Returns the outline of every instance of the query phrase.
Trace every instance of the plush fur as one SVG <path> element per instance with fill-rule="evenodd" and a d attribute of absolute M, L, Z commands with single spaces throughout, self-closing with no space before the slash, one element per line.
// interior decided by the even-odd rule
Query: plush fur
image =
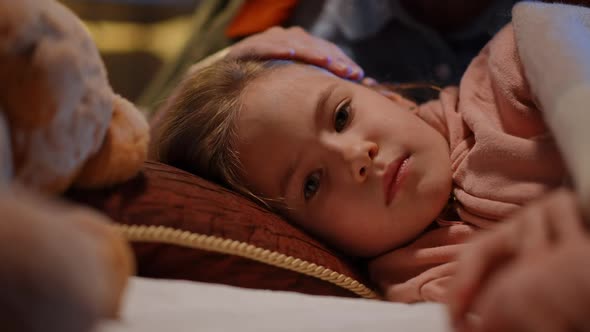
<path fill-rule="evenodd" d="M 60 202 L 54 197 L 73 186 L 92 188 L 108 186 L 128 179 L 136 175 L 146 157 L 149 132 L 145 118 L 132 104 L 112 91 L 103 63 L 93 41 L 78 17 L 55 0 L 0 0 L 0 215 L 0 290 L 0 330 L 38 331 L 79 331 L 89 328 L 100 317 L 116 317 L 127 278 L 133 272 L 133 261 L 128 245 L 109 225 L 110 221 L 94 212 Z"/>
<path fill-rule="evenodd" d="M 0 106 L 9 126 L 13 160 L 2 160 L 3 170 L 12 166 L 15 178 L 29 187 L 37 188 L 45 192 L 58 193 L 77 183 L 93 186 L 101 186 L 125 180 L 134 175 L 144 158 L 148 139 L 148 125 L 138 110 L 113 92 L 108 82 L 105 68 L 94 43 L 78 18 L 54 0 L 0 0 Z M 108 174 L 90 171 L 82 172 L 83 167 L 90 169 L 108 169 Z M 117 134 L 120 130 L 114 128 L 120 128 L 126 131 L 124 135 Z M 108 162 L 116 162 L 116 169 Z"/>

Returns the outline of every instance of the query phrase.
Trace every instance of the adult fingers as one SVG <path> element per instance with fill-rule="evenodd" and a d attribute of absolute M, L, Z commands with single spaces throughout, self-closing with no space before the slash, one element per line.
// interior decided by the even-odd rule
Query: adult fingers
<path fill-rule="evenodd" d="M 547 310 L 542 304 L 526 302 L 526 303 L 515 302 L 514 296 L 502 297 L 500 294 L 492 298 L 485 297 L 488 302 L 480 306 L 478 320 L 473 320 L 469 329 L 463 329 L 473 332 L 494 332 L 498 331 L 515 332 L 559 332 L 566 331 L 564 321 L 554 312 Z"/>
<path fill-rule="evenodd" d="M 578 208 L 575 196 L 571 191 L 563 190 L 557 190 L 547 195 L 541 199 L 523 208 L 505 223 L 512 223 L 519 234 L 520 244 L 519 242 L 517 251 L 519 256 L 538 253 L 540 250 L 544 250 L 553 245 L 557 245 L 561 242 L 582 237 L 585 233 L 582 226 L 583 222 L 580 212 Z M 520 228 L 518 231 L 516 227 Z"/>
<path fill-rule="evenodd" d="M 548 247 L 553 241 L 553 232 L 551 222 L 548 218 L 546 206 L 539 204 L 528 208 L 524 208 L 508 222 L 516 223 L 520 223 L 514 227 L 520 227 L 521 229 L 518 243 L 516 245 L 516 251 L 518 255 L 523 255 L 534 254 Z"/>
<path fill-rule="evenodd" d="M 584 223 L 575 194 L 568 190 L 561 189 L 553 192 L 547 202 L 547 210 L 549 217 L 549 219 L 553 221 L 553 227 L 557 237 L 561 240 L 567 241 L 569 239 L 573 239 L 585 237 L 587 233 L 584 227 Z"/>
<path fill-rule="evenodd" d="M 377 86 L 378 84 L 377 80 L 373 79 L 375 78 L 367 77 L 366 77 L 361 80 L 361 84 L 367 86 L 371 87 L 373 86 Z"/>
<path fill-rule="evenodd" d="M 346 67 L 348 78 L 356 80 L 360 80 L 364 78 L 364 73 L 361 67 L 354 61 L 348 56 L 344 52 L 344 51 L 334 44 L 330 42 L 324 40 L 318 39 L 320 43 L 324 44 L 324 46 L 319 48 L 326 50 L 327 54 L 329 54 L 333 60 L 331 65 L 338 66 L 341 70 Z"/>
<path fill-rule="evenodd" d="M 497 229 L 473 244 L 472 248 L 459 259 L 459 266 L 456 279 L 451 287 L 449 309 L 452 321 L 458 324 L 464 318 L 477 294 L 482 288 L 488 277 L 496 270 L 513 258 L 522 256 L 535 255 L 551 246 L 556 244 L 557 237 L 572 238 L 581 234 L 581 218 L 575 204 L 575 198 L 572 194 L 565 191 L 557 191 L 522 209 Z"/>
<path fill-rule="evenodd" d="M 297 36 L 296 39 L 304 41 L 303 45 L 319 51 L 324 55 L 328 56 L 330 60 L 328 67 L 337 71 L 347 74 L 349 78 L 359 80 L 363 78 L 364 74 L 362 68 L 354 61 L 339 47 L 335 44 L 327 40 L 316 37 L 308 33 L 304 30 L 298 27 L 293 27 L 286 30 Z"/>
<path fill-rule="evenodd" d="M 243 44 L 237 44 L 231 47 L 229 53 L 227 54 L 227 58 L 233 58 L 237 59 L 242 58 L 251 58 L 255 57 L 260 58 L 271 58 L 290 59 L 294 57 L 295 51 L 291 46 L 263 41 L 253 41 Z"/>
<path fill-rule="evenodd" d="M 341 77 L 359 80 L 364 76 L 362 69 L 336 45 L 330 42 L 314 36 L 308 33 L 300 27 L 293 27 L 286 29 L 279 27 L 273 27 L 259 34 L 251 36 L 237 43 L 231 47 L 228 56 L 237 58 L 250 57 L 254 56 L 267 59 L 271 58 L 292 59 L 319 66 L 328 70 Z"/>
<path fill-rule="evenodd" d="M 327 69 L 334 74 L 342 78 L 359 79 L 363 77 L 363 72 L 358 65 L 349 63 L 350 62 L 334 56 L 320 48 L 314 48 L 313 45 L 305 46 L 294 41 L 288 42 L 281 41 L 277 42 L 264 41 L 260 40 L 253 40 L 244 44 L 232 46 L 227 57 L 236 59 L 243 58 L 278 59 L 295 60 Z"/>
<path fill-rule="evenodd" d="M 468 311 L 479 290 L 493 271 L 500 266 L 516 253 L 515 242 L 509 229 L 505 227 L 499 228 L 495 231 L 481 236 L 467 247 L 458 260 L 457 272 L 455 278 L 450 287 L 448 299 L 448 308 L 451 321 L 456 325 L 460 325 Z"/>
<path fill-rule="evenodd" d="M 538 260 L 533 263 L 529 260 L 517 262 L 497 273 L 486 285 L 474 305 L 474 311 L 478 316 L 478 320 L 472 321 L 469 331 L 480 332 L 503 331 L 533 331 L 550 332 L 565 331 L 566 321 L 562 314 L 556 307 L 552 297 L 555 293 L 551 287 L 542 280 L 534 279 L 539 272 L 542 263 Z"/>

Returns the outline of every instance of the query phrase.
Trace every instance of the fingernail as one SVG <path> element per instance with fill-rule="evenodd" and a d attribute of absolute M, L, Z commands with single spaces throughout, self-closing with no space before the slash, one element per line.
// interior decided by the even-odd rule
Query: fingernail
<path fill-rule="evenodd" d="M 351 67 L 347 66 L 345 66 L 346 70 L 345 77 L 350 78 L 352 74 L 353 70 Z"/>
<path fill-rule="evenodd" d="M 364 78 L 364 72 L 361 68 L 358 73 L 358 75 L 357 79 L 360 80 Z"/>
<path fill-rule="evenodd" d="M 377 85 L 377 81 L 374 79 L 370 77 L 368 77 L 363 80 L 363 83 L 368 86 L 373 86 Z"/>
<path fill-rule="evenodd" d="M 334 64 L 335 69 L 341 72 L 345 71 L 347 68 L 347 66 L 341 63 L 338 63 Z"/>
<path fill-rule="evenodd" d="M 363 78 L 364 74 L 362 70 L 360 69 L 354 69 L 351 75 L 351 79 L 352 78 L 358 81 L 359 81 Z"/>

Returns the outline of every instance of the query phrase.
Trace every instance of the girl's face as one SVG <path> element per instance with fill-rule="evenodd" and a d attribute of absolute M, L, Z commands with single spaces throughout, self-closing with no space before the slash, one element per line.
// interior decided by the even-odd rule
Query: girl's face
<path fill-rule="evenodd" d="M 350 254 L 368 257 L 378 255 L 407 243 L 421 233 L 436 217 L 446 203 L 451 189 L 451 177 L 448 145 L 443 136 L 425 123 L 408 109 L 363 86 L 343 80 L 311 66 L 293 64 L 273 70 L 267 75 L 252 82 L 243 93 L 243 107 L 237 121 L 237 148 L 248 187 L 265 197 L 282 199 L 287 207 L 284 211 L 291 220 L 340 249 Z"/>

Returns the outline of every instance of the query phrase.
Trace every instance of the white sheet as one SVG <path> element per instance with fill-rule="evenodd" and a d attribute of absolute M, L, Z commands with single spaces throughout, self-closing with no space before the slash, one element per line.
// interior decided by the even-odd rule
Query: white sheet
<path fill-rule="evenodd" d="M 133 277 L 126 296 L 121 321 L 103 322 L 95 332 L 173 332 L 195 331 L 206 332 L 223 331 L 258 332 L 271 331 L 276 332 L 285 331 L 294 332 L 307 331 L 364 332 L 393 331 L 416 332 L 420 331 L 441 332 L 450 331 L 443 305 L 431 303 L 422 303 L 410 305 L 370 300 L 305 295 L 296 293 L 246 289 L 221 285 L 195 282 L 150 279 Z"/>

